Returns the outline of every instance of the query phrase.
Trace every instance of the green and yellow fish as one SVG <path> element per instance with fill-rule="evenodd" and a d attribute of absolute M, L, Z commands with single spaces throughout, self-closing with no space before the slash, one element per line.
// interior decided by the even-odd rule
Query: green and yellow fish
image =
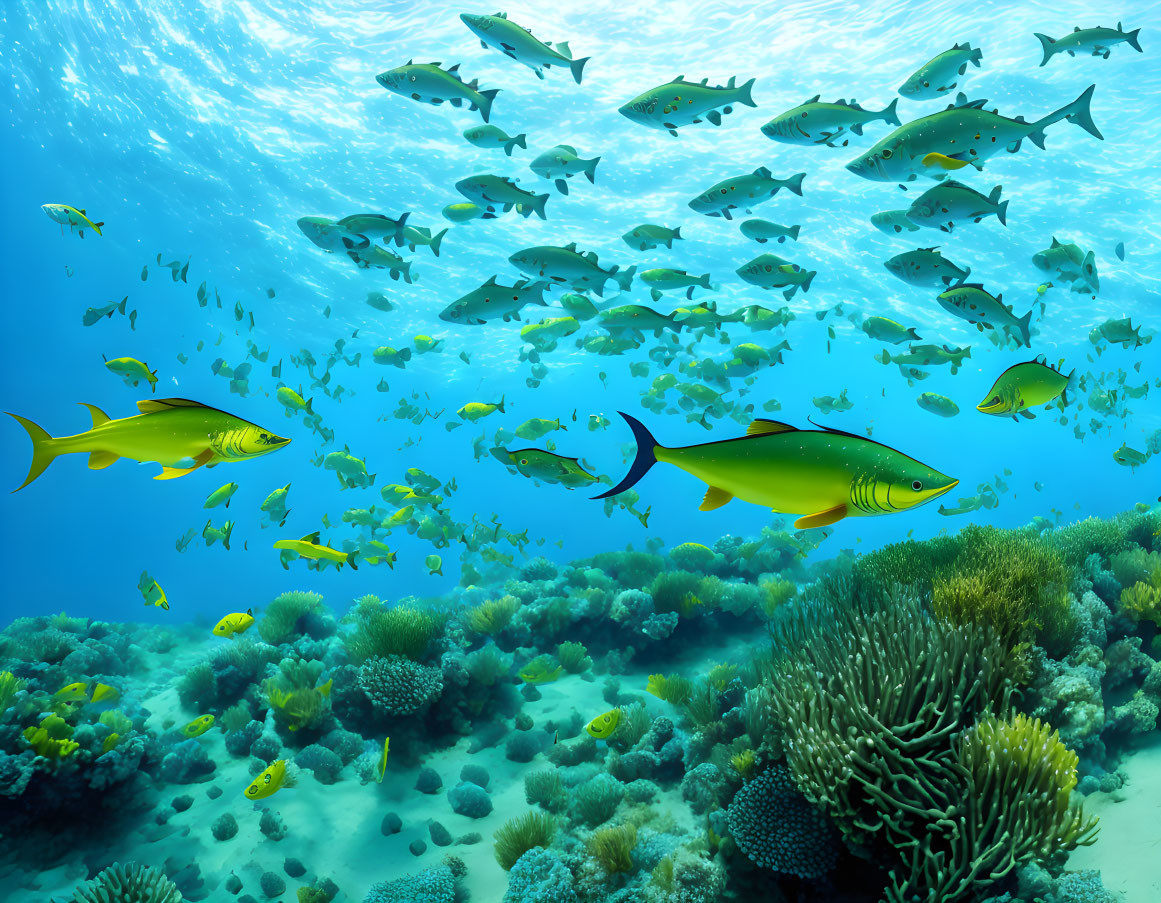
<path fill-rule="evenodd" d="M 606 740 L 612 735 L 619 723 L 621 715 L 621 708 L 615 708 L 594 718 L 587 724 L 585 730 L 591 736 L 600 740 Z"/>
<path fill-rule="evenodd" d="M 384 742 L 382 754 L 376 768 L 377 783 L 381 783 L 385 775 L 389 751 L 389 737 L 387 737 Z"/>
<path fill-rule="evenodd" d="M 88 700 L 88 687 L 86 683 L 82 682 L 76 682 L 65 686 L 53 694 L 53 700 L 59 703 L 74 704 L 84 702 Z"/>
<path fill-rule="evenodd" d="M 336 550 L 329 545 L 319 545 L 320 532 L 316 531 L 297 540 L 279 540 L 272 545 L 276 549 L 292 551 L 296 553 L 301 557 L 313 560 L 330 562 L 336 564 L 340 570 L 344 564 L 349 565 L 353 570 L 357 570 L 355 559 L 358 550 L 347 553 Z"/>
<path fill-rule="evenodd" d="M 744 437 L 677 448 L 660 447 L 647 428 L 633 417 L 620 412 L 632 430 L 639 449 L 628 475 L 617 485 L 595 499 L 615 496 L 634 486 L 657 461 L 671 463 L 710 485 L 698 510 L 707 511 L 722 507 L 735 497 L 783 513 L 799 514 L 794 526 L 799 529 L 828 526 L 847 517 L 887 514 L 914 508 L 942 495 L 959 482 L 892 448 L 854 434 L 829 429 L 806 431 L 774 420 L 753 420 Z"/>
<path fill-rule="evenodd" d="M 195 719 L 183 727 L 178 730 L 185 738 L 195 738 L 200 736 L 207 732 L 213 725 L 215 721 L 215 717 L 211 714 L 206 714 Z"/>
<path fill-rule="evenodd" d="M 247 799 L 255 800 L 267 798 L 283 787 L 294 786 L 295 782 L 293 776 L 287 772 L 287 761 L 280 759 L 273 762 L 255 778 L 253 782 L 245 789 L 244 794 Z"/>
<path fill-rule="evenodd" d="M 143 380 L 149 383 L 152 391 L 156 392 L 157 370 L 150 370 L 147 364 L 132 357 L 121 357 L 112 359 L 105 359 L 105 365 L 107 369 L 121 377 L 127 386 L 135 387 Z"/>
<path fill-rule="evenodd" d="M 145 601 L 145 606 L 155 606 L 167 611 L 170 607 L 165 592 L 156 581 L 144 569 L 139 577 L 138 588 Z"/>
<path fill-rule="evenodd" d="M 212 633 L 217 636 L 230 637 L 244 632 L 255 623 L 251 608 L 243 613 L 232 613 L 225 616 L 213 627 Z"/>
<path fill-rule="evenodd" d="M 84 404 L 92 416 L 92 429 L 80 434 L 54 438 L 32 421 L 10 413 L 24 428 L 33 442 L 33 458 L 27 478 L 18 489 L 22 489 L 38 477 L 60 455 L 75 453 L 89 453 L 89 469 L 104 469 L 122 457 L 141 462 L 153 461 L 162 465 L 162 472 L 153 479 L 169 479 L 184 476 L 202 466 L 249 459 L 281 448 L 291 440 L 230 414 L 188 399 L 169 398 L 137 401 L 140 414 L 114 420 L 94 405 Z"/>
<path fill-rule="evenodd" d="M 120 694 L 118 690 L 102 683 L 97 683 L 94 689 L 91 701 L 94 703 L 107 702 L 115 702 L 120 698 Z"/>
<path fill-rule="evenodd" d="M 1003 372 L 983 399 L 976 407 L 980 412 L 1000 416 L 1024 417 L 1031 420 L 1034 415 L 1027 409 L 1035 406 L 1048 404 L 1059 397 L 1064 405 L 1068 403 L 1066 391 L 1075 385 L 1075 371 L 1066 376 L 1059 370 L 1049 366 L 1042 355 L 1033 360 L 1014 365 Z"/>
<path fill-rule="evenodd" d="M 102 235 L 101 228 L 105 222 L 93 222 L 88 218 L 85 210 L 62 204 L 42 204 L 42 209 L 53 221 L 74 231 L 83 239 L 85 229 L 90 229 L 98 235 Z"/>

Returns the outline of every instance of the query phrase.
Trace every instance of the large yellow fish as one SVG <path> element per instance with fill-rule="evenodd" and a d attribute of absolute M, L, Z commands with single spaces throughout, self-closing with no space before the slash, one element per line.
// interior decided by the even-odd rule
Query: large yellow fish
<path fill-rule="evenodd" d="M 252 608 L 243 613 L 232 613 L 225 616 L 218 622 L 212 630 L 214 635 L 228 637 L 244 632 L 256 622 L 252 614 Z"/>
<path fill-rule="evenodd" d="M 91 701 L 94 703 L 107 702 L 115 702 L 120 698 L 120 694 L 118 690 L 102 683 L 97 683 L 94 689 Z"/>
<path fill-rule="evenodd" d="M 795 522 L 795 528 L 824 527 L 850 516 L 880 515 L 906 510 L 940 497 L 959 482 L 891 448 L 861 436 L 834 430 L 800 430 L 781 422 L 762 419 L 752 421 L 744 437 L 676 448 L 661 447 L 643 424 L 622 412 L 637 441 L 637 454 L 628 474 L 619 484 L 596 498 L 608 498 L 630 489 L 658 460 L 673 464 L 710 485 L 698 510 L 711 511 L 736 498 L 771 508 L 775 512 L 801 515 Z"/>
<path fill-rule="evenodd" d="M 611 736 L 618 726 L 621 715 L 621 708 L 615 708 L 592 719 L 586 726 L 586 732 L 595 739 L 606 740 Z"/>
<path fill-rule="evenodd" d="M 280 759 L 275 761 L 256 777 L 254 781 L 245 789 L 244 794 L 248 799 L 256 800 L 268 797 L 284 786 L 289 787 L 294 785 L 293 776 L 287 772 L 287 761 Z"/>
<path fill-rule="evenodd" d="M 83 240 L 85 228 L 92 229 L 98 236 L 102 235 L 100 226 L 104 226 L 104 222 L 93 222 L 88 218 L 85 210 L 75 208 L 69 205 L 61 204 L 47 204 L 42 206 L 42 210 L 55 222 L 62 226 L 68 226 L 71 231 L 75 231 Z"/>
<path fill-rule="evenodd" d="M 243 460 L 265 454 L 286 445 L 290 440 L 235 416 L 192 400 L 170 398 L 138 401 L 139 415 L 113 420 L 96 406 L 85 404 L 92 417 L 93 429 L 77 435 L 54 438 L 32 421 L 10 413 L 26 430 L 33 444 L 33 459 L 28 476 L 18 490 L 35 480 L 60 454 L 89 453 L 89 469 L 103 469 L 123 457 L 142 462 L 153 461 L 162 464 L 162 472 L 153 479 L 168 479 L 183 476 L 202 466 Z"/>
<path fill-rule="evenodd" d="M 213 725 L 215 721 L 215 717 L 211 714 L 206 714 L 195 719 L 180 729 L 179 732 L 184 736 L 188 738 L 194 738 L 200 736 L 208 731 Z"/>
<path fill-rule="evenodd" d="M 340 570 L 344 563 L 348 565 L 354 570 L 358 570 L 355 561 L 358 549 L 346 554 L 327 545 L 319 545 L 320 533 L 316 531 L 297 540 L 278 540 L 272 545 L 276 549 L 293 551 L 304 558 L 335 563 Z"/>
<path fill-rule="evenodd" d="M 74 682 L 62 688 L 53 694 L 53 699 L 57 702 L 71 704 L 87 701 L 88 697 L 88 684 L 81 682 Z"/>

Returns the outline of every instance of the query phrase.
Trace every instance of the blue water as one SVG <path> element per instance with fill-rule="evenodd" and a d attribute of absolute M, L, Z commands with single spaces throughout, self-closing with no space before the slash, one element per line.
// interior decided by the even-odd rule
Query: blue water
<path fill-rule="evenodd" d="M 1043 69 L 1033 31 L 1062 35 L 1091 19 L 1091 4 L 813 3 L 510 6 L 507 12 L 542 38 L 568 40 L 576 56 L 592 56 L 580 87 L 558 68 L 545 79 L 480 44 L 458 19 L 460 5 L 345 2 L 7 2 L 0 12 L 3 105 L 10 110 L 2 142 L 4 333 L 0 405 L 62 436 L 88 427 L 81 400 L 126 417 L 144 395 L 105 370 L 101 355 L 137 357 L 159 371 L 158 397 L 187 396 L 255 421 L 294 440 L 277 454 L 167 482 L 152 481 L 157 465 L 126 462 L 92 473 L 78 455 L 59 460 L 35 484 L 0 501 L 3 618 L 61 610 L 108 619 L 192 620 L 264 602 L 284 589 L 317 589 L 340 607 L 361 594 L 439 596 L 458 583 L 458 545 L 442 550 L 445 577 L 427 575 L 428 544 L 395 531 L 396 567 L 321 572 L 281 568 L 272 541 L 313 532 L 328 513 L 335 545 L 351 534 L 340 513 L 380 502 L 378 490 L 414 466 L 459 485 L 447 507 L 458 522 L 497 517 L 506 529 L 547 541 L 526 551 L 563 561 L 656 538 L 668 544 L 758 533 L 772 514 L 739 501 L 707 514 L 696 510 L 705 486 L 673 468 L 657 467 L 637 486 L 650 526 L 621 510 L 608 519 L 587 492 L 537 485 L 471 453 L 473 438 L 536 417 L 563 419 L 556 450 L 619 480 L 633 448 L 617 409 L 638 415 L 664 444 L 686 444 L 741 435 L 741 424 L 720 419 L 709 434 L 682 416 L 643 412 L 638 396 L 650 383 L 627 372 L 654 342 L 622 357 L 598 358 L 573 347 L 593 323 L 544 358 L 550 374 L 530 390 L 516 323 L 453 328 L 437 312 L 493 274 L 507 282 L 519 276 L 505 258 L 526 245 L 575 243 L 609 263 L 713 273 L 720 310 L 784 302 L 739 281 L 734 268 L 767 250 L 819 271 L 811 290 L 789 303 L 798 319 L 756 342 L 790 341 L 784 364 L 762 371 L 742 402 L 804 428 L 807 418 L 873 437 L 961 480 L 945 503 L 1011 469 L 997 508 L 942 518 L 934 505 L 889 517 L 842 521 L 817 555 L 954 529 L 970 521 L 1017 526 L 1039 515 L 1065 521 L 1122 510 L 1159 494 L 1161 461 L 1130 470 L 1111 457 L 1124 442 L 1140 450 L 1161 421 L 1155 388 L 1082 442 L 1049 415 L 1019 423 L 973 410 L 1000 371 L 1037 353 L 1079 372 L 1126 370 L 1133 386 L 1161 375 L 1161 342 L 1094 357 L 1088 331 L 1110 317 L 1131 316 L 1147 333 L 1158 328 L 1158 149 L 1153 132 L 1161 72 L 1148 58 L 1156 4 L 1126 3 L 1105 17 L 1144 27 L 1145 57 L 1120 44 L 1109 59 L 1056 57 Z M 960 177 L 985 192 L 1000 182 L 1011 201 L 1007 228 L 992 219 L 954 231 L 885 236 L 869 225 L 872 212 L 903 207 L 917 194 L 852 176 L 843 165 L 888 132 L 876 122 L 847 149 L 773 144 L 757 127 L 815 93 L 883 108 L 907 75 L 933 54 L 962 39 L 984 49 L 983 68 L 967 73 L 967 92 L 1008 114 L 1039 118 L 1097 84 L 1092 110 L 1104 142 L 1064 122 L 1049 129 L 1046 152 L 1027 146 Z M 550 194 L 547 222 L 515 216 L 451 227 L 438 259 L 421 247 L 411 256 L 418 281 L 410 287 L 315 248 L 294 225 L 299 216 L 378 211 L 439 230 L 457 180 L 483 170 L 509 175 Z M 1031 351 L 1001 351 L 882 268 L 883 259 L 913 247 L 936 245 L 1023 314 L 1045 278 L 1029 261 L 1055 235 L 1095 251 L 1102 281 L 1098 298 L 1051 289 Z M 364 358 L 357 369 L 338 364 L 332 379 L 356 393 L 339 404 L 307 389 L 336 438 L 378 475 L 373 489 L 339 491 L 334 475 L 310 464 L 321 444 L 299 419 L 284 419 L 267 365 L 255 364 L 250 397 L 232 396 L 210 362 L 242 363 L 248 337 L 282 364 L 286 384 L 310 383 L 288 358 L 305 346 L 321 361 L 339 337 Z M 409 60 L 460 62 L 464 73 L 500 90 L 491 122 L 530 143 L 511 157 L 467 145 L 459 132 L 481 120 L 465 108 L 425 106 L 382 90 L 373 76 Z M 754 77 L 756 107 L 670 135 L 637 127 L 616 113 L 620 103 L 679 74 L 713 84 Z M 798 244 L 755 246 L 732 223 L 695 214 L 685 203 L 714 182 L 765 164 L 781 177 L 805 170 L 804 198 L 781 193 L 753 215 L 803 227 Z M 934 342 L 973 347 L 957 376 L 940 367 L 914 388 L 872 357 L 882 349 L 841 317 L 812 315 L 842 302 L 845 311 L 897 317 Z M 561 142 L 600 160 L 595 186 L 574 178 L 564 198 L 526 168 L 533 155 Z M 423 333 L 445 340 L 443 352 L 413 359 L 405 371 L 373 364 L 370 351 Z M 31 455 L 22 429 L 4 418 L 0 482 L 18 487 Z M 66 202 L 105 222 L 104 237 L 63 235 L 39 207 Z M 685 242 L 641 254 L 618 237 L 643 221 L 681 227 Z M 237 521 L 231 550 L 173 543 L 209 516 Z M 257 506 L 273 488 L 289 483 L 291 516 L 284 530 L 259 528 Z M 509 412 L 445 432 L 458 406 L 505 395 Z M 143 609 L 135 586 L 145 568 L 166 588 L 173 610 Z M 137 330 L 120 316 L 82 328 L 82 312 L 128 295 Z M 962 413 L 943 420 L 916 407 L 921 390 L 950 395 Z M 444 415 L 417 426 L 390 416 L 401 397 Z M 204 496 L 229 479 L 240 484 L 229 510 L 202 511 Z M 847 389 L 853 410 L 820 417 L 810 399 Z M 188 284 L 172 282 L 157 256 L 189 261 Z M 203 281 L 220 292 L 223 309 L 197 307 L 195 289 Z M 398 309 L 382 315 L 363 303 L 368 291 L 383 291 Z M 904 121 L 942 105 L 899 100 Z M 234 321 L 235 301 L 256 318 L 253 333 Z M 694 351 L 719 358 L 728 348 L 705 338 Z M 608 431 L 586 430 L 590 413 L 612 418 Z M 624 301 L 649 303 L 641 284 Z M 533 307 L 531 319 L 563 312 Z M 839 330 L 827 352 L 825 328 Z"/>

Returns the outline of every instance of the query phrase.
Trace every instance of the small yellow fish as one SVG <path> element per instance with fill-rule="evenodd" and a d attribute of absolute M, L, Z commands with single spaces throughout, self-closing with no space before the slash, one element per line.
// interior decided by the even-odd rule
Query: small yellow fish
<path fill-rule="evenodd" d="M 267 798 L 283 787 L 289 787 L 294 785 L 294 777 L 286 772 L 287 761 L 280 759 L 275 761 L 262 772 L 255 779 L 244 791 L 246 798 L 254 800 Z"/>
<path fill-rule="evenodd" d="M 94 703 L 105 702 L 116 702 L 120 697 L 119 690 L 99 682 L 94 689 L 91 701 Z"/>
<path fill-rule="evenodd" d="M 347 553 L 336 550 L 328 545 L 319 545 L 320 533 L 316 531 L 297 540 L 278 540 L 273 544 L 274 549 L 293 551 L 303 558 L 334 563 L 340 570 L 344 564 L 349 565 L 353 571 L 358 569 L 355 561 L 357 550 Z"/>
<path fill-rule="evenodd" d="M 252 608 L 243 613 L 232 613 L 225 616 L 216 624 L 212 631 L 215 636 L 231 637 L 244 632 L 256 622 L 252 614 Z"/>
<path fill-rule="evenodd" d="M 207 714 L 199 717 L 190 722 L 179 730 L 182 735 L 188 738 L 194 738 L 200 736 L 210 729 L 214 723 L 215 717 L 211 714 Z"/>
<path fill-rule="evenodd" d="M 621 715 L 621 709 L 615 708 L 591 720 L 586 726 L 585 730 L 591 736 L 600 740 L 606 740 L 612 735 L 619 723 Z"/>
<path fill-rule="evenodd" d="M 377 782 L 381 783 L 385 775 L 389 749 L 389 737 L 385 739 L 382 755 L 377 766 Z"/>
<path fill-rule="evenodd" d="M 168 611 L 170 607 L 165 592 L 156 581 L 149 575 L 147 571 L 143 571 L 139 579 L 138 588 L 145 600 L 144 605 L 148 607 L 152 605 Z"/>
<path fill-rule="evenodd" d="M 54 700 L 58 702 L 67 703 L 77 703 L 86 701 L 88 698 L 88 688 L 86 683 L 80 682 L 75 682 L 64 687 L 54 694 Z"/>

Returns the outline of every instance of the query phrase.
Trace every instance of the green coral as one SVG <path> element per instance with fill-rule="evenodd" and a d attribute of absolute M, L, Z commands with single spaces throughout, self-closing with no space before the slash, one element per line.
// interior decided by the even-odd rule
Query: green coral
<path fill-rule="evenodd" d="M 183 897 L 177 887 L 163 872 L 135 863 L 128 863 L 124 865 L 115 864 L 104 870 L 93 879 L 77 888 L 71 903 L 181 903 Z"/>
<path fill-rule="evenodd" d="M 106 710 L 100 714 L 98 719 L 99 723 L 109 728 L 110 732 L 122 735 L 129 733 L 133 727 L 132 720 L 122 712 L 118 710 Z"/>
<path fill-rule="evenodd" d="M 558 812 L 563 809 L 567 801 L 567 795 L 559 772 L 555 769 L 548 769 L 539 771 L 531 772 L 525 776 L 524 785 L 526 802 L 531 805 L 536 805 L 551 812 Z"/>
<path fill-rule="evenodd" d="M 798 586 L 792 581 L 780 578 L 774 578 L 758 584 L 763 593 L 761 604 L 763 613 L 768 619 L 773 618 L 780 609 L 796 595 Z"/>
<path fill-rule="evenodd" d="M 558 645 L 557 656 L 565 670 L 570 673 L 581 673 L 590 669 L 593 663 L 591 657 L 588 656 L 586 647 L 582 643 L 569 641 L 565 641 Z"/>
<path fill-rule="evenodd" d="M 553 682 L 559 679 L 565 669 L 551 656 L 545 654 L 537 657 L 528 662 L 518 673 L 521 680 L 528 684 L 536 685 Z"/>
<path fill-rule="evenodd" d="M 948 790 L 958 790 L 947 808 L 947 822 L 934 822 L 920 843 L 912 845 L 901 871 L 893 873 L 886 899 L 902 903 L 919 898 L 945 900 L 967 899 L 1032 860 L 1043 860 L 1095 840 L 1097 818 L 1089 818 L 1070 796 L 1077 781 L 1078 756 L 1061 742 L 1056 731 L 1019 713 L 1008 720 L 987 716 L 963 737 L 956 756 L 958 765 L 967 773 L 966 787 L 951 785 Z"/>
<path fill-rule="evenodd" d="M 509 871 L 519 858 L 530 849 L 549 846 L 556 831 L 556 820 L 550 815 L 535 811 L 534 810 L 505 822 L 494 834 L 494 854 L 497 861 L 505 871 Z"/>
<path fill-rule="evenodd" d="M 304 617 L 321 612 L 323 608 L 323 596 L 312 592 L 289 591 L 281 594 L 272 601 L 263 613 L 257 625 L 258 632 L 263 641 L 272 645 L 278 645 L 289 642 L 304 633 L 301 622 Z"/>
<path fill-rule="evenodd" d="M 355 663 L 360 664 L 373 657 L 403 656 L 418 661 L 426 656 L 432 643 L 442 630 L 443 620 L 434 613 L 409 605 L 385 606 L 376 596 L 365 596 L 357 602 L 350 615 L 355 629 L 345 637 L 345 643 L 348 654 Z"/>
<path fill-rule="evenodd" d="M 24 736 L 30 747 L 40 756 L 55 761 L 69 756 L 79 748 L 79 743 L 72 740 L 73 728 L 66 721 L 54 714 L 48 714 L 38 725 L 25 728 Z"/>
<path fill-rule="evenodd" d="M 509 594 L 498 599 L 488 600 L 469 610 L 463 615 L 464 627 L 477 636 L 493 636 L 503 630 L 510 622 L 519 608 L 519 600 Z"/>
<path fill-rule="evenodd" d="M 683 676 L 675 674 L 653 674 L 648 676 L 646 691 L 662 700 L 678 706 L 684 705 L 689 699 L 693 691 L 693 682 Z"/>
<path fill-rule="evenodd" d="M 10 705 L 15 697 L 26 685 L 25 681 L 18 679 L 9 671 L 4 671 L 0 673 L 0 714 L 2 714 Z"/>
<path fill-rule="evenodd" d="M 329 699 L 332 681 L 316 686 L 321 676 L 323 666 L 322 662 L 293 659 L 282 662 L 278 674 L 264 681 L 262 685 L 269 707 L 274 711 L 276 720 L 291 731 L 315 727 L 330 713 Z"/>
<path fill-rule="evenodd" d="M 1118 610 L 1135 622 L 1150 621 L 1161 629 L 1161 568 L 1157 568 L 1153 573 L 1148 583 L 1140 581 L 1123 589 L 1120 596 Z"/>
<path fill-rule="evenodd" d="M 610 874 L 624 873 L 633 869 L 631 853 L 637 842 L 637 828 L 633 823 L 619 826 L 601 829 L 595 832 L 589 844 L 590 852 L 605 871 Z"/>
<path fill-rule="evenodd" d="M 768 700 L 785 738 L 786 759 L 797 785 L 846 834 L 849 844 L 877 849 L 885 856 L 921 855 L 911 850 L 935 843 L 939 832 L 954 831 L 964 792 L 964 776 L 955 754 L 955 743 L 985 713 L 1007 714 L 1013 690 L 1007 644 L 987 626 L 957 625 L 932 617 L 913 593 L 902 593 L 876 607 L 821 599 L 781 622 L 775 636 L 780 651 Z"/>

